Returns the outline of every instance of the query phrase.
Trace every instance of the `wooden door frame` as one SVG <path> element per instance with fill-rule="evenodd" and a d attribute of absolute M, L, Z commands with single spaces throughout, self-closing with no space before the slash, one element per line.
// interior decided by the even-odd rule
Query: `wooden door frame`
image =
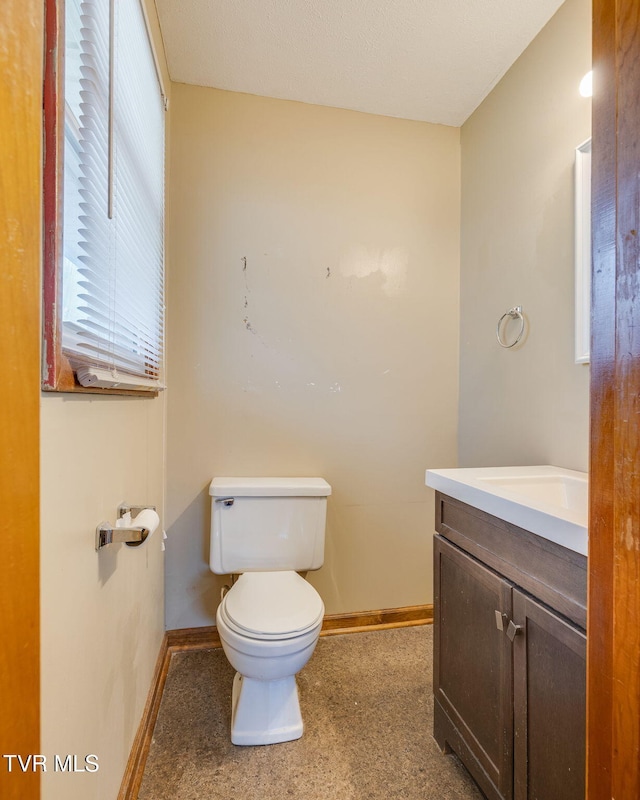
<path fill-rule="evenodd" d="M 42 3 L 37 0 L 1 0 L 0 9 L 0 166 L 0 366 L 3 374 L 0 395 L 0 529 L 2 552 L 0 559 L 0 781 L 0 796 L 9 800 L 37 800 L 40 796 L 40 771 L 32 769 L 33 760 L 24 772 L 5 755 L 40 755 L 39 616 L 39 457 L 41 202 L 42 59 Z"/>
<path fill-rule="evenodd" d="M 594 77 L 592 179 L 592 234 L 593 258 L 591 370 L 591 398 L 587 700 L 587 799 L 592 800 L 640 797 L 640 467 L 640 217 L 640 99 L 640 8 L 637 0 L 593 0 L 593 57 Z"/>

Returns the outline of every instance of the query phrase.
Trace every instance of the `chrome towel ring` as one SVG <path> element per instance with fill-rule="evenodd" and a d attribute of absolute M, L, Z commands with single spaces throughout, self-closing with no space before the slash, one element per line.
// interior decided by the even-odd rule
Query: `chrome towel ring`
<path fill-rule="evenodd" d="M 517 306 L 510 309 L 501 316 L 496 327 L 496 334 L 497 340 L 501 347 L 506 348 L 510 348 L 516 345 L 521 339 L 524 332 L 525 324 L 524 317 L 522 313 L 522 306 Z M 515 319 L 520 318 L 520 329 L 514 341 L 510 343 L 506 343 L 501 336 L 501 328 L 503 321 L 508 317 Z"/>

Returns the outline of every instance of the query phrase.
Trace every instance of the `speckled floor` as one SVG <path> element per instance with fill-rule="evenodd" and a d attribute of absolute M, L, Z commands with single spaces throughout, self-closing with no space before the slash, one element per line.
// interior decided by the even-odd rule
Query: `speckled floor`
<path fill-rule="evenodd" d="M 424 626 L 320 638 L 315 654 L 297 677 L 305 732 L 298 741 L 259 747 L 232 746 L 229 736 L 232 672 L 222 650 L 174 653 L 138 800 L 281 800 L 288 797 L 298 800 L 480 800 L 483 796 L 454 755 L 443 755 L 431 736 L 433 707 L 431 682 L 432 627 Z"/>

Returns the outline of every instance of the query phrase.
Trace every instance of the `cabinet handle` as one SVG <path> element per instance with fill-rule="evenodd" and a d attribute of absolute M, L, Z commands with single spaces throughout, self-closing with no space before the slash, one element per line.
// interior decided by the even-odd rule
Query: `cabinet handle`
<path fill-rule="evenodd" d="M 503 613 L 498 610 L 495 610 L 495 614 L 496 624 L 497 629 L 504 632 L 504 625 L 507 619 L 507 614 Z"/>
<path fill-rule="evenodd" d="M 514 622 L 510 619 L 508 627 L 506 632 L 509 639 L 513 642 L 516 636 L 522 634 L 523 626 L 514 624 Z"/>

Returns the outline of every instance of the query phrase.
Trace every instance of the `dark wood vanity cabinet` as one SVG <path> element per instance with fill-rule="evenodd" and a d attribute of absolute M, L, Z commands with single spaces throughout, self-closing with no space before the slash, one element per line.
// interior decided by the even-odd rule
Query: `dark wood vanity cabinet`
<path fill-rule="evenodd" d="M 515 637 L 513 645 L 514 700 L 514 800 L 533 798 L 549 800 L 585 800 L 586 638 L 584 631 L 571 624 L 526 594 L 513 589 L 513 620 L 523 633 Z"/>
<path fill-rule="evenodd" d="M 446 541 L 436 537 L 435 546 L 434 663 L 434 736 L 443 749 L 453 748 L 488 796 L 487 786 L 497 788 L 493 797 L 510 797 L 513 780 L 513 762 L 512 665 L 511 642 L 496 629 L 495 610 L 506 618 L 511 614 L 511 585 L 494 572 Z"/>
<path fill-rule="evenodd" d="M 585 739 L 586 558 L 453 499 L 437 493 L 435 552 L 434 673 L 434 736 L 443 750 L 453 749 L 490 800 L 584 800 Z"/>

